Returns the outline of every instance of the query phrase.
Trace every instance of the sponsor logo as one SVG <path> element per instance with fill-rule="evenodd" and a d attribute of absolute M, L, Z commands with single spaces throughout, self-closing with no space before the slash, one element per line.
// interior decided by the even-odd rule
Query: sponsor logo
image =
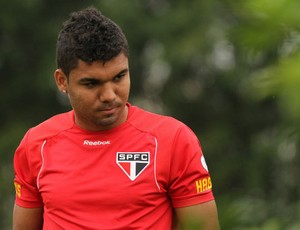
<path fill-rule="evenodd" d="M 145 169 L 149 164 L 150 162 L 150 153 L 148 152 L 117 152 L 116 158 L 116 162 L 123 171 L 129 178 L 130 180 L 134 181 Z"/>
<path fill-rule="evenodd" d="M 83 145 L 94 146 L 109 145 L 110 143 L 110 141 L 109 140 L 103 141 L 96 141 L 84 140 L 83 143 Z"/>
<path fill-rule="evenodd" d="M 203 179 L 196 180 L 195 184 L 196 186 L 197 193 L 202 193 L 212 189 L 212 185 L 211 178 L 209 177 L 205 177 L 207 178 L 201 178 Z"/>

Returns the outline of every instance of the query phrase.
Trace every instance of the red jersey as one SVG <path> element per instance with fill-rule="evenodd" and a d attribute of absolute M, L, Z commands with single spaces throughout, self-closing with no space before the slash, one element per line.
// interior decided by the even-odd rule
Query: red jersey
<path fill-rule="evenodd" d="M 206 202 L 214 199 L 211 188 L 212 184 L 198 140 L 193 132 L 184 124 L 172 118 L 151 113 L 134 106 L 129 105 L 129 112 L 127 121 L 120 126 L 109 131 L 91 132 L 79 128 L 74 122 L 74 115 L 73 111 L 55 116 L 28 131 L 16 151 L 14 161 L 15 172 L 16 204 L 25 208 L 44 207 L 44 229 L 170 229 L 172 224 L 172 214 L 174 208 L 183 207 Z"/>

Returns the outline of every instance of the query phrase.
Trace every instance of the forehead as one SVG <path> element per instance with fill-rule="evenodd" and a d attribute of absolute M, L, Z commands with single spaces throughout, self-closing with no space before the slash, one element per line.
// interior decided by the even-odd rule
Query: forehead
<path fill-rule="evenodd" d="M 113 58 L 110 60 L 104 62 L 102 61 L 97 61 L 90 63 L 85 62 L 81 60 L 78 60 L 78 64 L 77 67 L 72 70 L 71 69 L 70 76 L 72 78 L 88 77 L 95 78 L 100 78 L 102 79 L 114 77 L 116 75 L 121 71 L 128 69 L 129 69 L 128 64 L 128 57 L 122 53 L 117 56 Z"/>

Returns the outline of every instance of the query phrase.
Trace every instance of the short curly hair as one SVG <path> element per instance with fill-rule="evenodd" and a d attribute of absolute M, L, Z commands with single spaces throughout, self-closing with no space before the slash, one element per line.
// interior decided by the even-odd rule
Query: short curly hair
<path fill-rule="evenodd" d="M 100 11 L 93 7 L 90 7 L 77 12 L 73 12 L 68 20 L 64 22 L 61 30 L 58 36 L 56 48 L 56 56 L 57 68 L 60 68 L 68 77 L 71 71 L 71 70 L 77 67 L 79 59 L 85 62 L 90 63 L 97 61 L 108 61 L 115 57 L 122 52 L 127 58 L 129 54 L 129 49 L 127 39 L 119 26 L 111 20 L 103 15 Z"/>

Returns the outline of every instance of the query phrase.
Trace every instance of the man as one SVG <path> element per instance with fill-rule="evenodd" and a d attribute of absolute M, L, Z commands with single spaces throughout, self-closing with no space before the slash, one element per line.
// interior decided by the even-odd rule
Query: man
<path fill-rule="evenodd" d="M 57 40 L 57 69 L 54 75 L 59 91 L 67 94 L 73 110 L 53 117 L 28 131 L 16 151 L 14 159 L 16 198 L 13 216 L 13 226 L 14 230 L 25 229 L 144 229 L 175 229 L 180 225 L 185 229 L 219 229 L 217 210 L 212 191 L 212 184 L 198 140 L 192 131 L 182 123 L 172 118 L 147 112 L 128 103 L 130 84 L 127 41 L 121 29 L 112 21 L 92 7 L 72 14 L 69 20 L 64 23 Z"/>

